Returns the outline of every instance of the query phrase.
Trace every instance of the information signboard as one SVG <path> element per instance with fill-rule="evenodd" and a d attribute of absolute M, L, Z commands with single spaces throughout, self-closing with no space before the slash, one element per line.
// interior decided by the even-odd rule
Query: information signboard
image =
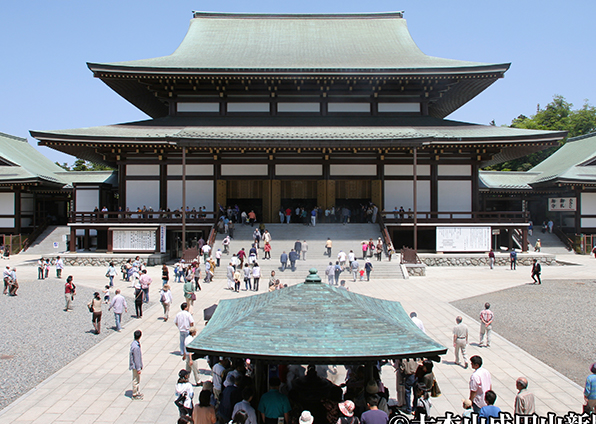
<path fill-rule="evenodd" d="M 491 246 L 491 227 L 437 227 L 436 232 L 436 248 L 437 252 L 485 252 L 490 250 Z"/>
<path fill-rule="evenodd" d="M 114 229 L 112 241 L 113 251 L 147 251 L 156 252 L 156 229 Z"/>

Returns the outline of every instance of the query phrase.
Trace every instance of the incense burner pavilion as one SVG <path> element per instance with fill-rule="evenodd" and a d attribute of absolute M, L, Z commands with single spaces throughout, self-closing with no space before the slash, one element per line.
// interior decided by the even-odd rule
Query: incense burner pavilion
<path fill-rule="evenodd" d="M 554 146 L 566 133 L 479 125 L 445 119 L 505 75 L 510 64 L 480 63 L 427 56 L 416 46 L 401 13 L 299 15 L 237 14 L 195 12 L 184 40 L 170 56 L 116 63 L 87 63 L 94 76 L 148 115 L 148 120 L 97 127 L 30 132 L 42 145 L 117 169 L 113 184 L 74 183 L 71 220 L 71 251 L 78 236 L 97 232 L 98 249 L 140 251 L 170 249 L 182 229 L 180 214 L 185 190 L 186 208 L 199 210 L 186 221 L 190 232 L 210 229 L 220 205 L 237 205 L 242 209 L 255 211 L 260 222 L 278 222 L 279 208 L 353 206 L 370 201 L 380 208 L 391 237 L 401 239 L 396 245 L 408 244 L 414 232 L 413 212 L 403 219 L 392 212 L 397 208 L 416 211 L 420 248 L 434 250 L 434 232 L 440 226 L 489 226 L 524 238 L 527 233 L 527 216 L 523 208 L 495 210 L 491 198 L 481 199 L 479 168 Z M 95 213 L 105 207 L 108 213 Z"/>

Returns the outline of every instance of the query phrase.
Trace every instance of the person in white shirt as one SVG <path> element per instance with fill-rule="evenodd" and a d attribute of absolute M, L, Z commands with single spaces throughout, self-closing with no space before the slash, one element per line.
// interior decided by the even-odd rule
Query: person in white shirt
<path fill-rule="evenodd" d="M 304 240 L 301 247 L 302 259 L 303 261 L 306 260 L 306 254 L 308 250 L 308 245 L 306 241 L 307 240 Z"/>
<path fill-rule="evenodd" d="M 115 291 L 115 295 L 112 299 L 108 310 L 114 309 L 116 331 L 120 332 L 122 328 L 121 323 L 122 314 L 127 312 L 127 305 L 126 300 L 121 294 L 120 288 Z"/>
<path fill-rule="evenodd" d="M 261 271 L 259 265 L 255 262 L 252 270 L 253 282 L 253 290 L 258 292 L 259 288 L 259 281 L 261 277 Z"/>
<path fill-rule="evenodd" d="M 411 312 L 410 315 L 411 320 L 412 320 L 417 327 L 424 333 L 426 334 L 425 328 L 423 322 L 417 317 L 417 313 L 415 312 Z"/>
<path fill-rule="evenodd" d="M 183 356 L 183 360 L 186 360 L 187 352 L 186 353 L 185 342 L 186 338 L 189 334 L 190 327 L 194 326 L 194 319 L 188 311 L 188 304 L 185 302 L 181 304 L 181 311 L 177 313 L 175 319 L 175 323 L 179 330 L 180 334 L 180 354 Z"/>
<path fill-rule="evenodd" d="M 56 271 L 56 276 L 57 278 L 61 278 L 61 274 L 63 269 L 64 269 L 64 265 L 63 261 L 60 256 L 57 256 L 56 263 L 55 261 Z"/>
<path fill-rule="evenodd" d="M 350 252 L 348 254 L 348 258 L 349 266 L 351 267 L 352 262 L 355 260 L 355 255 L 353 251 L 351 249 Z"/>
<path fill-rule="evenodd" d="M 255 409 L 251 406 L 251 402 L 254 396 L 254 389 L 249 386 L 243 389 L 242 394 L 243 400 L 235 405 L 233 410 L 232 417 L 234 417 L 238 411 L 244 411 L 248 416 L 244 424 L 258 424 Z"/>
<path fill-rule="evenodd" d="M 338 255 L 338 256 L 338 258 L 339 264 L 342 269 L 342 270 L 346 268 L 346 254 L 341 249 Z"/>
<path fill-rule="evenodd" d="M 221 249 L 219 249 L 215 252 L 216 266 L 216 267 L 220 267 L 221 257 L 222 257 L 222 253 Z"/>
<path fill-rule="evenodd" d="M 186 359 L 186 370 L 192 373 L 195 379 L 195 386 L 198 386 L 200 384 L 200 380 L 198 366 L 198 361 L 193 358 L 193 354 L 188 353 Z M 187 348 L 194 339 L 196 337 L 197 331 L 195 327 L 189 327 L 189 334 L 185 340 L 185 348 Z"/>
<path fill-rule="evenodd" d="M 167 322 L 169 318 L 169 312 L 171 304 L 173 300 L 172 294 L 170 288 L 169 284 L 165 284 L 160 291 L 160 301 L 162 305 L 164 312 L 164 322 Z"/>
<path fill-rule="evenodd" d="M 481 408 L 487 405 L 485 398 L 485 393 L 490 390 L 492 390 L 492 379 L 489 371 L 482 367 L 483 362 L 481 356 L 475 355 L 470 358 L 471 367 L 474 371 L 470 378 L 469 386 L 470 390 L 470 394 L 469 398 L 472 402 L 473 409 L 475 413 L 479 413 Z"/>
<path fill-rule="evenodd" d="M 219 362 L 213 366 L 212 371 L 213 392 L 215 399 L 219 399 L 222 391 L 223 383 L 222 378 L 224 371 L 228 368 L 230 364 L 228 360 L 224 358 L 220 358 Z"/>

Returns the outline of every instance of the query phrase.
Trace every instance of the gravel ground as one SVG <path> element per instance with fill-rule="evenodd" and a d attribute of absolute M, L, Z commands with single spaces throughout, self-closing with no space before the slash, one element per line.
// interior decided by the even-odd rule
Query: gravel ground
<path fill-rule="evenodd" d="M 596 282 L 592 280 L 543 280 L 543 285 L 526 285 L 452 302 L 455 307 L 477 320 L 485 302 L 489 302 L 495 315 L 493 330 L 508 340 L 549 365 L 583 387 L 590 365 L 596 361 L 596 338 L 592 335 L 594 321 L 596 323 L 595 294 Z M 472 343 L 477 343 L 479 328 L 474 324 L 470 329 Z"/>
<path fill-rule="evenodd" d="M 90 314 L 86 306 L 93 296 L 94 289 L 77 284 L 77 293 L 72 312 L 64 312 L 64 280 L 49 279 L 47 280 L 19 281 L 20 288 L 16 297 L 0 295 L 0 370 L 0 410 L 63 367 L 113 332 L 114 315 L 104 307 L 102 319 L 102 331 L 100 335 L 94 335 Z M 134 305 L 132 297 L 127 297 L 129 314 L 123 314 L 123 326 L 131 319 L 131 310 L 134 315 Z M 150 302 L 144 309 L 150 307 L 154 302 Z"/>

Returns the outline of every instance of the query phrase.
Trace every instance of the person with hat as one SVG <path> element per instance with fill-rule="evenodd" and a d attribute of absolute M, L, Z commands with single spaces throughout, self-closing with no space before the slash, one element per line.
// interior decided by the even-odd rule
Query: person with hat
<path fill-rule="evenodd" d="M 358 418 L 354 416 L 355 404 L 350 400 L 346 400 L 346 401 L 338 404 L 338 407 L 343 416 L 339 417 L 337 424 L 359 424 L 360 422 Z"/>
<path fill-rule="evenodd" d="M 596 363 L 593 363 L 590 368 L 592 374 L 587 377 L 585 385 L 584 393 L 584 397 L 585 403 L 584 412 L 589 413 L 595 412 L 596 404 Z"/>
<path fill-rule="evenodd" d="M 175 390 L 176 398 L 176 404 L 179 408 L 180 416 L 192 416 L 193 408 L 193 404 L 192 399 L 194 395 L 193 387 L 189 381 L 190 372 L 185 369 L 180 370 L 178 375 L 179 377 Z"/>
<path fill-rule="evenodd" d="M 314 420 L 314 418 L 312 414 L 308 410 L 304 410 L 301 414 L 299 418 L 299 424 L 313 424 Z"/>
<path fill-rule="evenodd" d="M 261 414 L 261 417 L 264 424 L 277 424 L 279 418 L 284 418 L 285 423 L 289 423 L 289 412 L 292 410 L 288 397 L 278 391 L 281 383 L 279 377 L 271 377 L 269 383 L 270 390 L 262 396 L 259 403 L 258 410 Z"/>

